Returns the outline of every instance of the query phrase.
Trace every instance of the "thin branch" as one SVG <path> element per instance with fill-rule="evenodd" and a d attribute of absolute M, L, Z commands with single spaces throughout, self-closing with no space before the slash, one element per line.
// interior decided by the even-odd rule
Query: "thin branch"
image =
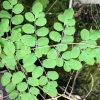
<path fill-rule="evenodd" d="M 92 83 L 90 91 L 88 93 L 83 100 L 86 100 L 87 96 L 88 97 L 92 90 L 94 85 L 94 80 L 92 74 L 90 74 L 91 76 L 92 81 L 90 82 Z"/>
<path fill-rule="evenodd" d="M 69 8 L 72 8 L 72 1 L 74 0 L 70 0 L 69 3 Z"/>

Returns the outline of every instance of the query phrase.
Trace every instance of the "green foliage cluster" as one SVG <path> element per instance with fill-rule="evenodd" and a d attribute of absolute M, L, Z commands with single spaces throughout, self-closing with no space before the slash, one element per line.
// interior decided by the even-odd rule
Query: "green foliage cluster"
<path fill-rule="evenodd" d="M 54 26 L 54 30 L 51 31 L 46 27 L 47 21 L 46 17 L 45 19 L 45 14 L 43 11 L 43 5 L 39 2 L 35 2 L 33 6 L 32 7 L 31 11 L 23 13 L 24 7 L 21 3 L 20 5 L 17 0 L 8 0 L 3 2 L 3 8 L 5 9 L 0 11 L 0 19 L 1 17 L 0 26 L 0 57 L 1 59 L 0 64 L 0 68 L 7 67 L 8 70 L 9 68 L 9 72 L 5 72 L 1 79 L 1 82 L 4 87 L 5 85 L 5 90 L 9 93 L 9 97 L 10 99 L 21 100 L 37 100 L 37 96 L 40 92 L 40 88 L 41 89 L 46 93 L 52 97 L 56 97 L 58 93 L 56 88 L 58 85 L 56 80 L 59 78 L 59 74 L 55 71 L 50 71 L 46 72 L 44 68 L 50 68 L 54 69 L 56 67 L 61 67 L 67 72 L 71 71 L 72 70 L 78 70 L 83 67 L 82 66 L 82 61 L 86 62 L 86 64 L 93 65 L 95 62 L 95 58 L 100 64 L 100 58 L 99 54 L 100 50 L 100 47 L 97 48 L 97 42 L 96 42 L 100 37 L 100 30 L 94 30 L 88 31 L 87 29 L 83 29 L 80 34 L 81 35 L 81 39 L 80 43 L 74 43 L 75 24 L 75 20 L 73 18 L 74 12 L 72 8 L 70 9 L 66 9 L 63 14 L 59 14 L 58 17 L 58 21 L 54 23 L 53 28 Z M 34 63 L 38 60 L 41 64 L 41 66 L 38 66 Z M 50 45 L 50 41 L 54 41 L 55 45 Z M 73 43 L 73 47 L 70 51 L 69 47 Z M 20 63 L 20 60 L 22 60 L 22 63 Z M 42 58 L 42 60 L 39 59 Z"/>

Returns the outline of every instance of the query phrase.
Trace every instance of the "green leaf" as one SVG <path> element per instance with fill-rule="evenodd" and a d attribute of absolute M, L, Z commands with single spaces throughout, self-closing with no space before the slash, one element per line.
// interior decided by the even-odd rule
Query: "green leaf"
<path fill-rule="evenodd" d="M 13 91 L 9 94 L 9 98 L 11 99 L 15 99 L 18 95 L 18 92 L 15 90 Z"/>
<path fill-rule="evenodd" d="M 33 71 L 32 74 L 33 79 L 34 78 L 37 78 L 41 76 L 43 74 L 44 70 L 41 66 L 36 67 Z"/>
<path fill-rule="evenodd" d="M 61 36 L 58 32 L 54 31 L 53 31 L 51 32 L 50 32 L 49 36 L 51 40 L 55 41 L 56 42 L 60 42 L 61 38 Z"/>
<path fill-rule="evenodd" d="M 58 86 L 57 81 L 49 81 L 48 84 L 55 88 Z"/>
<path fill-rule="evenodd" d="M 56 88 L 55 88 L 50 84 L 49 83 L 43 87 L 43 92 L 47 93 L 52 97 L 56 97 L 58 93 Z"/>
<path fill-rule="evenodd" d="M 11 33 L 10 39 L 14 41 L 19 41 L 21 37 L 21 32 L 18 30 L 12 30 L 12 35 Z"/>
<path fill-rule="evenodd" d="M 16 56 L 17 60 L 21 60 L 23 57 L 23 56 L 19 50 L 16 52 Z"/>
<path fill-rule="evenodd" d="M 61 52 L 62 51 L 68 50 L 66 49 L 68 48 L 67 44 L 58 44 L 56 47 L 57 50 Z"/>
<path fill-rule="evenodd" d="M 63 58 L 67 60 L 71 59 L 71 51 L 67 51 L 63 53 L 62 56 Z"/>
<path fill-rule="evenodd" d="M 5 10 L 1 10 L 0 13 L 0 18 L 9 18 L 10 19 L 11 18 L 10 14 L 6 11 Z"/>
<path fill-rule="evenodd" d="M 36 2 L 32 7 L 32 11 L 35 16 L 40 12 L 44 11 L 43 10 L 42 4 L 40 2 Z M 38 8 L 38 9 L 37 10 L 37 8 Z"/>
<path fill-rule="evenodd" d="M 34 33 L 34 26 L 30 24 L 24 24 L 22 27 L 22 29 L 25 33 L 30 34 Z"/>
<path fill-rule="evenodd" d="M 14 42 L 7 42 L 9 41 L 5 42 L 4 46 L 4 50 L 5 54 L 9 57 L 12 57 L 14 55 L 15 51 L 15 47 L 13 43 Z M 9 52 L 10 50 L 10 54 Z"/>
<path fill-rule="evenodd" d="M 44 46 L 48 45 L 49 41 L 50 40 L 46 37 L 42 37 L 38 39 L 37 42 L 38 46 Z"/>
<path fill-rule="evenodd" d="M 27 83 L 26 82 L 22 82 L 18 84 L 17 87 L 17 88 L 20 92 L 24 92 L 28 87 Z"/>
<path fill-rule="evenodd" d="M 89 57 L 90 50 L 88 54 L 87 51 L 89 49 L 87 49 L 83 51 L 82 52 L 79 57 L 80 62 L 81 61 L 85 61 L 87 63 L 85 64 L 92 65 L 94 64 L 94 58 L 90 56 Z"/>
<path fill-rule="evenodd" d="M 70 19 L 65 21 L 67 22 L 65 24 L 69 26 L 74 26 L 75 24 L 75 19 Z"/>
<path fill-rule="evenodd" d="M 24 19 L 23 15 L 19 14 L 17 15 L 16 15 L 11 18 L 12 24 L 17 25 L 21 24 L 24 20 Z"/>
<path fill-rule="evenodd" d="M 33 47 L 35 46 L 35 41 L 36 43 L 35 39 L 36 41 L 35 37 L 34 37 L 30 35 L 23 35 L 21 38 L 21 40 L 24 44 L 28 46 Z"/>
<path fill-rule="evenodd" d="M 62 22 L 64 22 L 64 18 L 63 14 L 59 14 L 58 16 L 58 20 Z"/>
<path fill-rule="evenodd" d="M 21 97 L 18 97 L 14 100 L 22 100 Z"/>
<path fill-rule="evenodd" d="M 35 24 L 38 26 L 44 26 L 47 22 L 46 18 L 42 17 L 40 17 L 36 20 Z"/>
<path fill-rule="evenodd" d="M 69 61 L 69 66 L 72 68 L 70 69 L 78 70 L 82 68 L 82 64 L 77 60 L 71 59 Z"/>
<path fill-rule="evenodd" d="M 31 72 L 37 67 L 33 64 L 31 65 L 23 65 L 23 66 L 27 72 Z"/>
<path fill-rule="evenodd" d="M 21 4 L 16 4 L 13 9 L 13 11 L 15 14 L 19 14 L 24 10 L 24 6 Z"/>
<path fill-rule="evenodd" d="M 64 17 L 64 26 L 66 24 L 66 20 L 71 19 L 73 18 L 74 12 L 73 8 L 70 8 L 65 10 L 63 15 Z"/>
<path fill-rule="evenodd" d="M 97 57 L 95 56 L 99 54 L 95 54 L 98 52 L 96 51 L 98 48 L 96 49 L 92 49 L 89 54 L 90 57 Z"/>
<path fill-rule="evenodd" d="M 4 1 L 2 5 L 3 5 L 3 8 L 7 10 L 12 9 L 12 5 L 7 1 Z"/>
<path fill-rule="evenodd" d="M 58 31 L 62 31 L 63 29 L 63 27 L 61 23 L 57 22 L 55 22 L 54 25 L 54 29 Z"/>
<path fill-rule="evenodd" d="M 26 17 L 27 21 L 31 22 L 35 21 L 34 15 L 30 12 L 26 12 L 25 15 L 25 19 Z"/>
<path fill-rule="evenodd" d="M 18 83 L 22 82 L 22 81 L 25 77 L 25 75 L 20 71 L 16 72 L 15 72 L 12 77 L 12 81 L 14 84 L 18 84 Z M 19 76 L 20 76 L 20 77 L 19 78 Z"/>
<path fill-rule="evenodd" d="M 45 59 L 43 62 L 43 66 L 46 68 L 54 68 L 56 65 L 56 61 L 52 59 Z"/>
<path fill-rule="evenodd" d="M 100 30 L 91 30 L 90 32 L 89 39 L 94 40 L 98 40 L 96 39 L 100 38 Z"/>
<path fill-rule="evenodd" d="M 69 35 L 73 35 L 75 32 L 75 28 L 73 27 L 67 27 L 66 29 L 65 27 L 64 34 Z"/>
<path fill-rule="evenodd" d="M 56 59 L 58 54 L 56 50 L 55 49 L 51 49 L 47 54 L 47 58 L 54 59 Z"/>
<path fill-rule="evenodd" d="M 100 51 L 100 47 L 96 49 L 95 50 L 96 58 L 99 63 L 100 63 L 100 55 L 99 57 Z"/>
<path fill-rule="evenodd" d="M 74 40 L 73 36 L 64 36 L 62 40 L 63 43 L 72 43 Z"/>
<path fill-rule="evenodd" d="M 49 51 L 51 49 L 50 46 L 46 46 L 48 47 L 41 47 L 41 50 L 42 54 L 46 55 Z"/>
<path fill-rule="evenodd" d="M 75 46 L 74 46 L 71 51 L 71 56 L 72 58 L 76 58 L 80 55 L 80 51 L 79 47 Z"/>
<path fill-rule="evenodd" d="M 38 79 L 31 77 L 29 77 L 27 82 L 28 82 L 29 85 L 34 86 L 38 86 L 39 84 Z"/>
<path fill-rule="evenodd" d="M 33 53 L 29 53 L 31 54 L 27 54 L 23 59 L 23 64 L 26 65 L 31 65 L 36 62 L 37 58 L 35 54 Z"/>
<path fill-rule="evenodd" d="M 12 6 L 16 4 L 17 4 L 18 1 L 16 0 L 8 0 Z"/>
<path fill-rule="evenodd" d="M 49 33 L 49 29 L 47 27 L 43 27 L 38 29 L 36 34 L 39 36 L 45 36 Z"/>
<path fill-rule="evenodd" d="M 29 94 L 31 93 L 26 93 L 24 92 L 21 96 L 22 99 L 20 100 L 37 100 L 36 96 Z"/>
<path fill-rule="evenodd" d="M 47 73 L 47 77 L 52 80 L 57 80 L 59 78 L 59 74 L 55 71 L 48 71 Z"/>
<path fill-rule="evenodd" d="M 56 62 L 57 67 L 62 67 L 63 65 L 63 59 L 62 58 L 58 58 L 57 57 Z"/>
<path fill-rule="evenodd" d="M 46 84 L 48 81 L 47 77 L 46 77 L 42 75 L 39 80 L 39 85 L 43 85 L 42 86 Z"/>
<path fill-rule="evenodd" d="M 24 45 L 23 47 L 22 45 L 20 52 L 23 56 L 24 57 L 26 55 L 31 53 L 31 51 L 30 47 Z"/>
<path fill-rule="evenodd" d="M 4 65 L 1 61 L 0 63 L 0 68 L 3 68 L 4 66 Z"/>
<path fill-rule="evenodd" d="M 5 72 L 1 78 L 1 82 L 3 86 L 6 86 L 9 82 L 10 84 L 10 79 L 12 75 L 10 73 L 6 72 Z"/>
<path fill-rule="evenodd" d="M 89 31 L 87 29 L 83 29 L 81 32 L 81 38 L 84 40 L 88 40 L 89 38 Z"/>
<path fill-rule="evenodd" d="M 71 68 L 68 61 L 65 61 L 64 66 L 63 67 L 66 72 L 70 72 L 71 70 Z"/>
<path fill-rule="evenodd" d="M 2 63 L 6 64 L 7 67 L 11 70 L 15 70 L 15 67 L 17 63 L 14 57 L 12 57 L 4 56 L 2 59 Z"/>
<path fill-rule="evenodd" d="M 13 91 L 14 89 L 15 91 L 15 87 L 16 85 L 11 82 L 5 87 L 6 92 L 9 93 Z"/>
<path fill-rule="evenodd" d="M 38 58 L 42 57 L 42 53 L 41 48 L 37 48 L 36 50 L 35 48 L 35 54 Z"/>
<path fill-rule="evenodd" d="M 38 95 L 40 93 L 39 89 L 35 87 L 31 87 L 29 91 L 32 95 Z"/>
<path fill-rule="evenodd" d="M 85 45 L 87 45 L 87 47 L 91 48 L 95 48 L 97 45 L 96 41 L 94 40 L 87 40 Z"/>

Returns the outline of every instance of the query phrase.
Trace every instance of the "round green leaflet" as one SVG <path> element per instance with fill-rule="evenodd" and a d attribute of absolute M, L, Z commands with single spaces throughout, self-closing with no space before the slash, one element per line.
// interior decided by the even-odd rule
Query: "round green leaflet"
<path fill-rule="evenodd" d="M 35 87 L 31 87 L 29 91 L 32 95 L 38 95 L 40 93 L 39 89 Z"/>
<path fill-rule="evenodd" d="M 17 15 L 16 15 L 11 18 L 12 24 L 17 25 L 21 24 L 24 20 L 24 19 L 23 15 L 19 14 Z"/>
<path fill-rule="evenodd" d="M 14 55 L 15 51 L 15 47 L 13 43 L 14 42 L 6 41 L 4 45 L 4 50 L 5 54 L 9 57 L 12 57 Z M 10 50 L 10 54 L 9 52 Z"/>
<path fill-rule="evenodd" d="M 47 22 L 46 18 L 42 17 L 40 17 L 36 20 L 35 24 L 38 26 L 44 26 Z"/>
<path fill-rule="evenodd" d="M 74 40 L 73 36 L 64 36 L 62 40 L 63 43 L 72 43 Z"/>
<path fill-rule="evenodd" d="M 34 33 L 34 26 L 30 24 L 24 24 L 22 27 L 22 29 L 25 33 L 30 34 Z"/>
<path fill-rule="evenodd" d="M 27 82 L 28 82 L 29 85 L 34 86 L 38 86 L 39 84 L 38 79 L 31 77 L 29 77 Z"/>
<path fill-rule="evenodd" d="M 0 18 L 9 18 L 10 20 L 11 17 L 9 13 L 5 10 L 1 10 L 0 13 Z"/>
<path fill-rule="evenodd" d="M 24 35 L 21 37 L 21 41 L 26 45 L 32 47 L 36 46 L 35 45 L 36 40 L 35 37 L 34 37 L 30 35 Z"/>
<path fill-rule="evenodd" d="M 12 35 L 11 33 L 10 39 L 14 41 L 19 41 L 21 37 L 21 32 L 18 30 L 12 30 Z"/>
<path fill-rule="evenodd" d="M 67 44 L 58 44 L 56 47 L 57 50 L 61 52 L 62 51 L 66 51 L 68 47 Z"/>
<path fill-rule="evenodd" d="M 54 59 L 56 59 L 58 54 L 56 50 L 55 49 L 51 49 L 47 54 L 47 58 Z"/>
<path fill-rule="evenodd" d="M 18 95 L 18 92 L 15 90 L 13 90 L 9 95 L 10 100 L 11 99 L 15 99 Z"/>
<path fill-rule="evenodd" d="M 13 9 L 13 11 L 15 14 L 19 14 L 24 10 L 24 6 L 21 4 L 16 4 Z"/>
<path fill-rule="evenodd" d="M 42 75 L 39 80 L 39 85 L 43 85 L 42 86 L 46 84 L 48 81 L 47 77 Z"/>
<path fill-rule="evenodd" d="M 1 61 L 0 63 L 0 68 L 3 68 L 4 66 L 4 65 Z"/>
<path fill-rule="evenodd" d="M 36 62 L 37 58 L 35 54 L 33 53 L 29 53 L 31 54 L 27 54 L 23 59 L 23 64 L 27 66 L 27 65 L 31 65 Z"/>
<path fill-rule="evenodd" d="M 42 54 L 47 55 L 47 54 L 51 48 L 49 47 L 51 46 L 47 46 L 45 47 L 41 47 Z"/>
<path fill-rule="evenodd" d="M 59 74 L 55 71 L 48 71 L 47 73 L 47 77 L 52 80 L 57 80 L 59 78 Z"/>
<path fill-rule="evenodd" d="M 82 68 L 82 64 L 77 60 L 71 59 L 69 61 L 69 66 L 72 68 L 70 69 L 78 70 Z"/>
<path fill-rule="evenodd" d="M 67 60 L 71 59 L 71 51 L 67 51 L 62 54 L 62 58 L 66 59 Z"/>
<path fill-rule="evenodd" d="M 56 61 L 53 59 L 45 59 L 43 62 L 43 66 L 46 68 L 54 68 L 56 65 Z"/>
<path fill-rule="evenodd" d="M 66 27 L 64 31 L 64 34 L 69 35 L 73 35 L 75 32 L 75 28 L 73 27 Z"/>
<path fill-rule="evenodd" d="M 70 19 L 65 21 L 67 22 L 65 24 L 68 26 L 74 26 L 75 24 L 75 19 Z"/>
<path fill-rule="evenodd" d="M 35 54 L 38 58 L 42 57 L 42 53 L 41 48 L 37 48 L 36 50 L 35 48 Z"/>
<path fill-rule="evenodd" d="M 63 67 L 66 72 L 70 72 L 71 71 L 71 67 L 69 66 L 69 62 L 67 61 L 66 60 Z"/>
<path fill-rule="evenodd" d="M 41 66 L 38 66 L 33 70 L 32 75 L 33 78 L 37 78 L 41 76 L 43 74 L 44 70 Z"/>
<path fill-rule="evenodd" d="M 21 46 L 20 52 L 23 57 L 26 56 L 26 55 L 31 53 L 31 51 L 30 47 L 29 47 L 25 45 L 23 46 Z"/>
<path fill-rule="evenodd" d="M 3 8 L 7 10 L 12 9 L 12 5 L 7 1 L 4 1 L 3 4 Z"/>
<path fill-rule="evenodd" d="M 22 82 L 22 81 L 25 77 L 25 75 L 20 71 L 16 72 L 15 72 L 12 77 L 12 83 L 17 84 L 21 82 Z M 20 77 L 19 78 L 19 76 L 20 76 Z"/>
<path fill-rule="evenodd" d="M 20 92 L 24 92 L 28 87 L 27 83 L 26 82 L 22 82 L 18 84 L 17 87 L 17 88 Z"/>
<path fill-rule="evenodd" d="M 22 100 L 21 97 L 18 96 L 15 100 Z"/>
<path fill-rule="evenodd" d="M 47 93 L 52 97 L 56 97 L 58 93 L 56 88 L 55 88 L 50 84 L 49 83 L 43 87 L 43 91 L 46 93 Z"/>
<path fill-rule="evenodd" d="M 71 51 L 71 57 L 73 58 L 77 58 L 80 54 L 80 48 L 76 46 L 74 46 Z"/>
<path fill-rule="evenodd" d="M 63 14 L 59 14 L 58 16 L 58 20 L 62 22 L 64 22 L 64 18 Z"/>
<path fill-rule="evenodd" d="M 49 81 L 48 84 L 55 88 L 58 86 L 57 81 Z"/>
<path fill-rule="evenodd" d="M 63 29 L 63 27 L 61 23 L 57 22 L 55 22 L 53 28 L 54 26 L 54 29 L 58 31 L 62 31 Z"/>
<path fill-rule="evenodd" d="M 12 6 L 16 4 L 17 4 L 18 0 L 8 0 Z"/>
<path fill-rule="evenodd" d="M 51 32 L 50 32 L 49 36 L 51 40 L 55 41 L 56 42 L 60 42 L 61 38 L 61 36 L 58 32 L 54 31 L 53 31 Z"/>
<path fill-rule="evenodd" d="M 15 88 L 16 85 L 11 82 L 5 87 L 6 92 L 8 93 L 12 92 Z"/>
<path fill-rule="evenodd" d="M 31 72 L 37 67 L 33 64 L 31 65 L 23 65 L 23 66 L 27 72 Z"/>
<path fill-rule="evenodd" d="M 35 19 L 42 17 L 45 17 L 45 13 L 43 12 L 39 12 L 41 13 L 37 13 L 37 15 L 35 15 Z"/>
<path fill-rule="evenodd" d="M 87 29 L 83 29 L 81 32 L 81 38 L 84 40 L 88 40 L 89 38 L 89 31 Z"/>
<path fill-rule="evenodd" d="M 5 72 L 3 76 L 1 78 L 1 82 L 3 86 L 6 86 L 10 81 L 10 79 L 12 75 L 10 73 L 6 72 Z"/>
<path fill-rule="evenodd" d="M 38 29 L 36 34 L 39 36 L 45 36 L 49 33 L 49 29 L 46 27 L 42 27 Z"/>
<path fill-rule="evenodd" d="M 61 58 L 57 58 L 56 60 L 56 64 L 58 67 L 62 67 L 63 65 L 63 59 Z"/>
<path fill-rule="evenodd" d="M 30 22 L 36 21 L 35 20 L 34 15 L 30 12 L 26 12 L 25 14 L 25 18 Z"/>
<path fill-rule="evenodd" d="M 29 94 L 31 93 L 26 93 L 26 92 L 21 95 L 21 100 L 37 100 L 36 96 Z"/>
<path fill-rule="evenodd" d="M 32 11 L 35 16 L 39 13 L 43 11 L 43 8 L 41 3 L 40 2 L 36 2 L 32 7 Z M 37 8 L 38 8 L 38 9 L 37 10 Z"/>
<path fill-rule="evenodd" d="M 49 39 L 46 37 L 42 37 L 38 39 L 37 42 L 38 46 L 45 46 L 49 44 Z"/>

